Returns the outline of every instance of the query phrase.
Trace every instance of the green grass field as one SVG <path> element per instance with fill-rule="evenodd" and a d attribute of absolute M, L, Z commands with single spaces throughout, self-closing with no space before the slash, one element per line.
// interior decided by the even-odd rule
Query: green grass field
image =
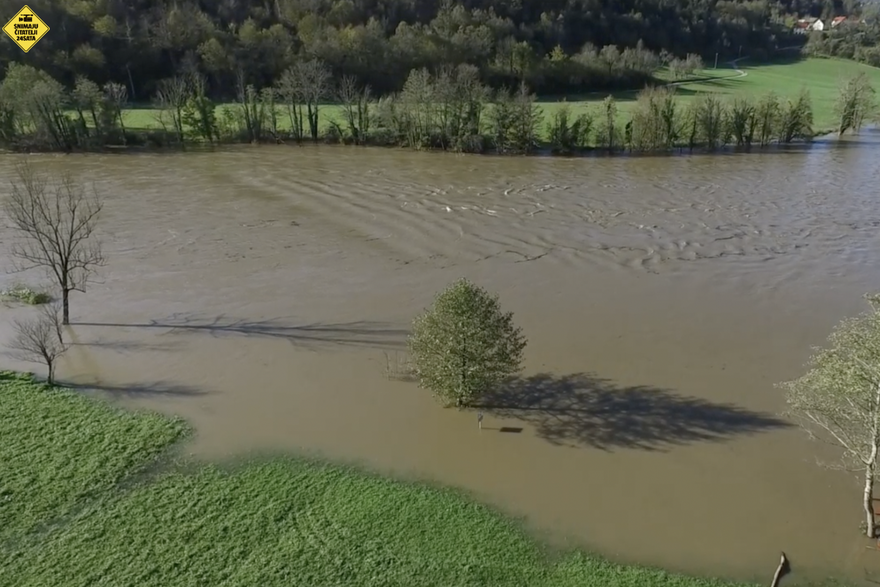
<path fill-rule="evenodd" d="M 783 98 L 793 97 L 805 86 L 809 88 L 813 102 L 814 116 L 814 128 L 818 131 L 831 131 L 837 126 L 833 110 L 841 82 L 861 72 L 865 72 L 871 80 L 874 87 L 880 91 L 880 69 L 846 60 L 811 58 L 770 64 L 750 64 L 747 59 L 740 61 L 739 68 L 745 75 L 739 73 L 726 64 L 719 64 L 718 69 L 708 69 L 701 72 L 697 81 L 677 84 L 676 89 L 681 101 L 685 103 L 699 93 L 714 92 L 727 96 L 761 96 L 772 90 Z M 158 128 L 155 109 L 148 108 L 131 109 L 125 113 L 126 127 L 133 129 L 145 129 Z M 577 96 L 570 96 L 565 99 L 575 114 L 582 112 L 589 108 L 597 108 L 608 93 L 598 92 L 592 94 Z M 627 119 L 638 91 L 614 93 L 618 100 L 621 120 Z M 328 104 L 321 109 L 322 123 L 326 127 L 331 120 L 341 122 L 340 107 Z M 562 103 L 562 98 L 539 100 L 546 123 Z M 286 116 L 279 116 L 282 128 L 287 127 Z M 661 73 L 660 78 L 664 80 L 665 74 Z"/>
<path fill-rule="evenodd" d="M 738 67 L 745 75 L 739 74 L 726 64 L 724 71 L 719 63 L 718 70 L 706 70 L 701 73 L 703 80 L 676 85 L 676 91 L 682 103 L 686 103 L 701 93 L 713 92 L 726 96 L 749 96 L 760 97 L 771 91 L 784 98 L 794 98 L 804 86 L 809 89 L 813 104 L 814 128 L 818 131 L 832 131 L 837 125 L 834 109 L 841 83 L 861 72 L 867 74 L 874 88 L 880 91 L 880 69 L 848 60 L 811 58 L 771 64 L 752 64 L 746 59 L 739 62 Z M 574 112 L 594 106 L 603 100 L 605 95 L 590 95 L 580 100 L 568 99 Z M 635 101 L 637 91 L 614 94 L 620 102 L 620 113 L 626 117 Z M 559 101 L 542 103 L 547 117 L 558 107 Z"/>
<path fill-rule="evenodd" d="M 295 458 L 255 461 L 225 468 L 211 464 L 155 470 L 152 478 L 140 474 L 187 434 L 182 422 L 153 414 L 125 412 L 67 390 L 48 388 L 29 377 L 3 371 L 0 375 L 0 422 L 4 423 L 0 457 L 0 586 L 170 586 L 197 585 L 313 587 L 332 585 L 554 587 L 735 587 L 728 581 L 685 577 L 651 569 L 621 566 L 578 552 L 551 554 L 520 529 L 516 523 L 454 491 L 395 481 L 348 468 Z"/>

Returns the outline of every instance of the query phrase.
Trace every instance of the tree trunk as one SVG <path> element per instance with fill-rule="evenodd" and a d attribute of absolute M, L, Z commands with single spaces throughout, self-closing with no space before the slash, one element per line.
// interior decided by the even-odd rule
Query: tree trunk
<path fill-rule="evenodd" d="M 69 325 L 69 296 L 70 290 L 66 288 L 62 288 L 62 303 L 63 305 L 62 322 L 63 325 Z"/>
<path fill-rule="evenodd" d="M 770 587 L 778 587 L 780 581 L 782 577 L 790 571 L 790 566 L 787 558 L 784 552 L 781 553 L 780 561 L 772 580 Z"/>
<path fill-rule="evenodd" d="M 863 494 L 863 506 L 866 517 L 866 535 L 870 538 L 875 538 L 875 518 L 873 506 L 873 491 L 875 467 L 873 462 L 865 467 L 865 484 Z"/>
<path fill-rule="evenodd" d="M 129 64 L 126 64 L 126 70 L 128 75 L 131 93 L 131 101 L 137 101 L 137 95 L 136 95 L 134 83 Z"/>
<path fill-rule="evenodd" d="M 53 360 L 47 361 L 48 372 L 47 383 L 50 385 L 54 385 L 54 375 L 55 365 Z"/>

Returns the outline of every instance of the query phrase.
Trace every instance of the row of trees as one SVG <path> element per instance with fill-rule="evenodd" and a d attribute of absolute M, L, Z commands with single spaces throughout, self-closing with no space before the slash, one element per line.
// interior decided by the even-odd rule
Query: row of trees
<path fill-rule="evenodd" d="M 52 29 L 40 42 L 39 50 L 24 54 L 12 43 L 0 43 L 0 63 L 22 62 L 44 70 L 70 88 L 78 76 L 86 76 L 102 86 L 110 81 L 124 85 L 132 99 L 139 102 L 154 94 L 168 73 L 201 73 L 209 78 L 212 98 L 225 100 L 234 97 L 239 74 L 256 87 L 272 86 L 296 60 L 321 59 L 338 79 L 347 74 L 381 94 L 401 89 L 409 71 L 423 67 L 466 64 L 477 66 L 483 82 L 495 88 L 525 81 L 539 93 L 639 87 L 643 82 L 643 71 L 621 68 L 625 60 L 620 54 L 639 46 L 657 56 L 662 50 L 681 58 L 690 53 L 732 60 L 744 46 L 753 54 L 771 54 L 775 49 L 802 42 L 785 23 L 785 17 L 807 12 L 844 11 L 846 0 L 694 0 L 683 3 L 654 0 L 612 2 L 605 0 L 434 0 L 297 0 L 206 2 L 188 0 L 42 0 L 33 8 Z M 556 51 L 586 65 L 576 77 L 559 77 L 551 55 Z M 21 8 L 10 0 L 0 0 L 0 14 L 12 15 Z M 605 47 L 614 47 L 603 60 L 594 59 L 593 54 Z"/>
<path fill-rule="evenodd" d="M 672 86 L 650 87 L 642 91 L 628 116 L 622 115 L 617 101 L 610 95 L 597 107 L 589 107 L 577 114 L 567 103 L 556 108 L 547 122 L 533 94 L 523 85 L 514 93 L 503 91 L 492 94 L 463 69 L 432 76 L 424 69 L 411 73 L 402 92 L 379 102 L 378 120 L 390 140 L 411 148 L 438 148 L 477 152 L 490 147 L 501 153 L 529 153 L 545 145 L 558 154 L 570 154 L 589 149 L 599 149 L 607 151 L 660 152 L 681 148 L 714 150 L 732 144 L 749 149 L 754 143 L 764 147 L 772 142 L 788 143 L 811 138 L 813 117 L 809 93 L 805 89 L 795 100 L 783 100 L 771 93 L 756 101 L 746 97 L 727 100 L 713 94 L 699 95 L 685 106 L 677 97 Z"/>
<path fill-rule="evenodd" d="M 727 99 L 714 94 L 699 95 L 686 104 L 678 99 L 673 86 L 646 87 L 626 114 L 612 96 L 577 113 L 567 104 L 559 105 L 548 118 L 524 82 L 515 90 L 493 90 L 482 82 L 476 66 L 443 67 L 435 74 L 426 69 L 412 70 L 401 91 L 375 99 L 370 88 L 361 85 L 350 75 L 335 83 L 328 68 L 315 59 L 289 67 L 274 86 L 259 89 L 239 78 L 234 102 L 219 109 L 208 95 L 206 78 L 199 74 L 173 76 L 160 82 L 155 98 L 157 132 L 134 132 L 126 127 L 123 112 L 129 103 L 125 86 L 110 81 L 102 87 L 80 76 L 70 92 L 46 74 L 31 67 L 13 64 L 0 87 L 0 140 L 13 147 L 67 150 L 152 141 L 182 145 L 193 142 L 244 141 L 325 141 L 471 152 L 530 153 L 545 146 L 557 154 L 570 154 L 594 148 L 607 151 L 660 152 L 678 148 L 714 150 L 731 144 L 742 148 L 811 139 L 813 114 L 809 93 L 804 89 L 795 99 L 784 100 L 772 93 L 757 99 L 742 97 Z M 869 114 L 871 89 L 863 77 L 849 91 L 860 96 L 847 110 L 850 122 L 840 127 L 857 129 Z M 700 59 L 690 55 L 691 66 Z"/>

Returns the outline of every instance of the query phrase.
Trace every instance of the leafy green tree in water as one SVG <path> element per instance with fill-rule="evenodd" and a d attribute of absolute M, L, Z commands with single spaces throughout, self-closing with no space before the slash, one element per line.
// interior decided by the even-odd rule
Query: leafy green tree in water
<path fill-rule="evenodd" d="M 842 452 L 842 461 L 829 467 L 859 473 L 863 481 L 863 503 L 867 536 L 875 538 L 875 519 L 872 502 L 880 448 L 880 295 L 865 296 L 871 304 L 872 310 L 854 318 L 846 319 L 837 326 L 829 338 L 829 347 L 817 351 L 810 361 L 810 370 L 798 379 L 780 385 L 785 389 L 789 415 L 795 418 L 811 436 L 838 447 Z"/>
<path fill-rule="evenodd" d="M 775 93 L 769 92 L 760 99 L 756 107 L 756 133 L 759 144 L 762 147 L 769 145 L 777 134 L 782 115 L 782 109 L 779 98 Z"/>
<path fill-rule="evenodd" d="M 639 93 L 632 116 L 632 132 L 630 144 L 632 150 L 644 152 L 668 150 L 673 148 L 677 139 L 679 122 L 674 92 L 674 87 L 661 87 L 647 87 Z"/>
<path fill-rule="evenodd" d="M 694 102 L 695 112 L 698 128 L 698 141 L 705 145 L 708 150 L 713 151 L 723 146 L 728 142 L 729 136 L 727 122 L 728 116 L 724 104 L 716 94 L 708 93 L 697 97 Z"/>
<path fill-rule="evenodd" d="M 453 405 L 460 407 L 471 405 L 483 394 L 520 370 L 524 350 L 527 343 L 520 329 L 513 324 L 513 313 L 501 311 L 497 297 L 466 279 L 461 279 L 436 296 L 433 306 L 415 319 L 409 345 L 417 377 L 422 388 L 429 390 L 447 406 Z"/>
<path fill-rule="evenodd" d="M 615 148 L 619 146 L 620 142 L 620 130 L 617 126 L 616 121 L 618 113 L 618 109 L 616 101 L 613 96 L 608 95 L 603 101 L 601 111 L 602 113 L 601 124 L 598 130 L 597 147 L 602 147 L 607 148 L 608 152 L 613 152 Z"/>
<path fill-rule="evenodd" d="M 514 114 L 512 130 L 512 137 L 518 151 L 527 154 L 533 152 L 538 144 L 538 138 L 539 126 L 543 116 L 542 110 L 535 104 L 536 98 L 529 90 L 525 83 L 521 83 L 513 102 L 514 108 Z"/>
<path fill-rule="evenodd" d="M 218 136 L 215 104 L 207 96 L 207 82 L 205 77 L 199 73 L 191 77 L 192 94 L 187 100 L 181 112 L 181 121 L 184 126 L 190 129 L 192 134 L 197 138 L 212 144 Z"/>
<path fill-rule="evenodd" d="M 569 155 L 588 146 L 594 120 L 591 112 L 581 114 L 572 120 L 571 108 L 564 102 L 556 111 L 547 127 L 547 133 L 552 151 L 556 154 Z"/>
<path fill-rule="evenodd" d="M 835 112 L 839 119 L 838 136 L 842 136 L 848 129 L 858 133 L 866 120 L 873 118 L 876 114 L 877 105 L 875 99 L 875 91 L 864 72 L 860 72 L 841 87 L 837 102 L 835 106 Z"/>
<path fill-rule="evenodd" d="M 812 104 L 809 91 L 805 86 L 794 100 L 790 100 L 782 107 L 779 122 L 779 141 L 784 144 L 789 144 L 795 139 L 810 140 L 813 136 L 813 115 Z"/>
<path fill-rule="evenodd" d="M 750 97 L 735 97 L 729 107 L 729 118 L 730 130 L 736 142 L 737 147 L 745 147 L 747 150 L 751 147 L 758 124 L 758 112 L 756 107 Z"/>

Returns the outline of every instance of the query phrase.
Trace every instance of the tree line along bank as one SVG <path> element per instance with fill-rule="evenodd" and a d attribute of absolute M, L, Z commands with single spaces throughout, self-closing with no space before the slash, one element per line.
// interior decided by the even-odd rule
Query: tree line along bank
<path fill-rule="evenodd" d="M 184 147 L 195 144 L 283 142 L 319 142 L 445 150 L 466 153 L 528 154 L 543 151 L 566 156 L 586 151 L 653 153 L 698 149 L 712 151 L 731 145 L 744 149 L 811 139 L 814 134 L 812 101 L 806 87 L 795 98 L 783 99 L 771 92 L 759 97 L 740 96 L 728 98 L 709 93 L 696 96 L 686 103 L 678 100 L 673 86 L 647 86 L 624 117 L 613 95 L 576 113 L 564 103 L 546 115 L 524 82 L 516 89 L 493 90 L 481 82 L 475 66 L 444 67 L 436 74 L 424 69 L 411 71 L 401 91 L 377 98 L 350 75 L 337 80 L 322 62 L 313 60 L 292 65 L 273 86 L 258 88 L 240 78 L 234 102 L 218 107 L 208 95 L 206 77 L 200 74 L 177 75 L 161 81 L 154 97 L 154 118 L 150 128 L 127 128 L 125 114 L 129 106 L 126 86 L 113 82 L 100 85 L 80 75 L 70 91 L 43 71 L 12 63 L 0 87 L 0 143 L 9 150 L 60 151 L 91 150 L 114 146 Z M 842 84 L 838 104 L 839 131 L 856 130 L 875 113 L 874 91 L 863 74 Z"/>

